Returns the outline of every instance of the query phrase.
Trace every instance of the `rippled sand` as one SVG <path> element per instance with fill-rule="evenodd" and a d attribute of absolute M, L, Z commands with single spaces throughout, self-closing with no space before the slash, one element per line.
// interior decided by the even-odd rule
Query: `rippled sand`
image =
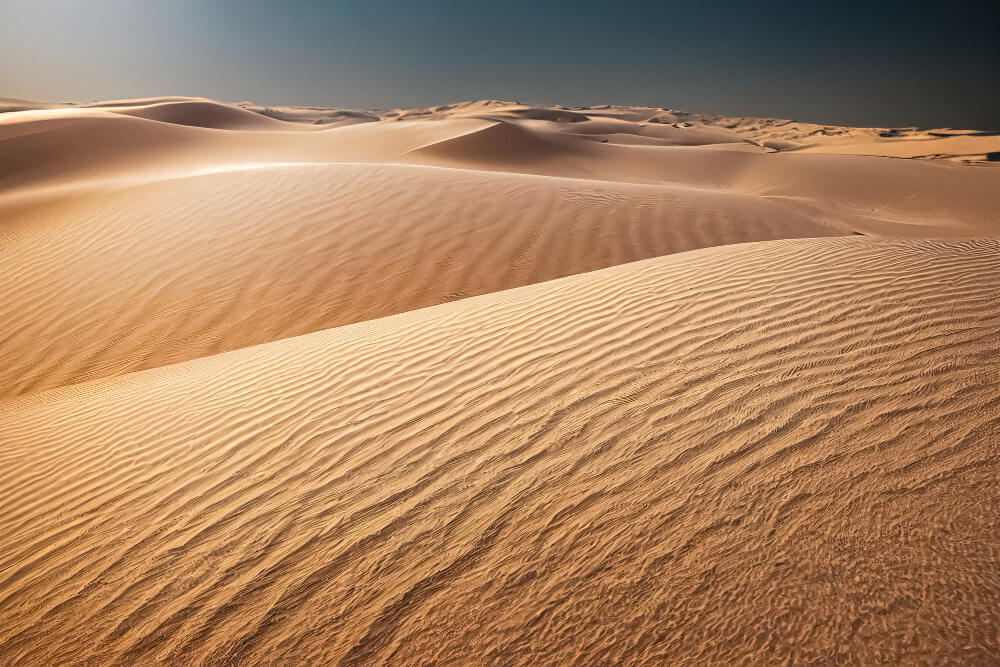
<path fill-rule="evenodd" d="M 634 108 L 558 109 L 487 102 L 394 112 L 269 108 L 174 98 L 0 113 L 0 621 L 0 664 L 497 664 L 997 663 L 1000 652 L 1000 170 L 984 160 L 997 136 L 832 128 Z M 921 142 L 936 159 L 906 159 Z"/>

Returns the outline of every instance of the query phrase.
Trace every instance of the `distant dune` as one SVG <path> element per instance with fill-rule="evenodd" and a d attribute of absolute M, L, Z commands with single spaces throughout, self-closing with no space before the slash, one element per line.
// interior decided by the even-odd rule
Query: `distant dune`
<path fill-rule="evenodd" d="M 383 111 L 256 106 L 187 98 L 154 98 L 75 105 L 0 99 L 0 242 L 0 555 L 0 664 L 769 664 L 997 664 L 1000 654 L 1000 172 L 988 156 L 1000 150 L 1000 136 L 974 131 L 835 127 L 634 107 L 559 108 L 486 101 Z"/>

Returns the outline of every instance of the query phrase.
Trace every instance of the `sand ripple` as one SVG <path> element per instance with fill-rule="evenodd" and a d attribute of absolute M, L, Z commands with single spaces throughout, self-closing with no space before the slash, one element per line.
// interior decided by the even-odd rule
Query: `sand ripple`
<path fill-rule="evenodd" d="M 919 241 L 855 237 L 758 243 L 707 249 L 619 266 L 159 368 L 25 396 L 0 405 L 0 663 L 186 664 L 637 663 L 727 664 L 765 662 L 990 664 L 1000 660 L 1000 450 L 1000 244 L 995 240 Z"/>

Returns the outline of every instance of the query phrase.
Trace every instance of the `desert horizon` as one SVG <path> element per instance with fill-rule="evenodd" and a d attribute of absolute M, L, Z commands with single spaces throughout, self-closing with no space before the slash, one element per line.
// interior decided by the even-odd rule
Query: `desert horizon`
<path fill-rule="evenodd" d="M 0 350 L 0 665 L 1000 665 L 1000 99 L 987 84 L 997 65 L 991 16 L 889 3 L 810 5 L 469 2 L 354 2 L 0 0 Z"/>

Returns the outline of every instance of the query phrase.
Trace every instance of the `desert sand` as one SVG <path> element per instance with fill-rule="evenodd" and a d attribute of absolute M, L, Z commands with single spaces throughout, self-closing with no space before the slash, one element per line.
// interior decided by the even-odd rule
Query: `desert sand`
<path fill-rule="evenodd" d="M 0 664 L 766 664 L 774 662 L 996 664 L 1000 656 L 1000 136 L 975 130 L 839 127 L 638 107 L 560 108 L 484 100 L 422 109 L 369 110 L 273 107 L 171 97 L 67 105 L 0 100 Z"/>

